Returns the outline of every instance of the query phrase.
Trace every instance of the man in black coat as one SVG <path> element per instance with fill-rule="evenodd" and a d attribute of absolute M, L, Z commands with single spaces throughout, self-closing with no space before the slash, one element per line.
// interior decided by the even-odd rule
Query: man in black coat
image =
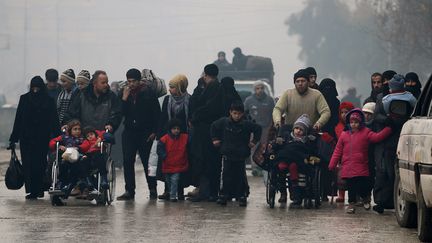
<path fill-rule="evenodd" d="M 23 166 L 24 170 L 24 176 L 26 193 L 29 193 L 25 199 L 36 199 L 43 196 L 43 180 L 47 162 L 47 158 L 48 146 L 50 138 L 60 135 L 60 130 L 55 102 L 48 94 L 43 80 L 39 75 L 32 78 L 30 85 L 30 91 L 20 97 L 12 133 L 9 140 L 11 149 L 15 147 L 15 143 L 20 142 L 20 146 Z"/>
<path fill-rule="evenodd" d="M 139 153 L 141 160 L 143 164 L 148 186 L 150 193 L 150 199 L 157 199 L 157 186 L 156 177 L 148 177 L 148 161 L 151 148 L 159 127 L 158 123 L 160 118 L 161 110 L 157 97 L 149 90 L 145 84 L 141 82 L 141 74 L 139 70 L 135 69 L 129 69 L 126 75 L 128 84 L 124 89 L 121 95 L 123 114 L 125 118 L 124 123 L 124 130 L 122 135 L 123 157 L 123 164 L 125 184 L 125 193 L 117 198 L 117 200 L 133 200 L 135 195 L 135 172 L 134 167 L 136 154 Z"/>
<path fill-rule="evenodd" d="M 363 104 L 370 103 L 368 102 L 372 102 L 376 103 L 378 94 L 382 93 L 383 91 L 383 78 L 382 74 L 376 72 L 371 75 L 371 88 L 372 88 L 370 96 L 365 100 Z"/>
<path fill-rule="evenodd" d="M 109 89 L 107 73 L 100 70 L 95 72 L 92 83 L 75 97 L 69 107 L 68 111 L 65 115 L 64 122 L 66 123 L 73 119 L 79 119 L 83 127 L 91 126 L 98 130 L 110 130 L 110 132 L 114 132 L 119 127 L 122 118 L 121 109 L 121 104 L 120 99 Z"/>
<path fill-rule="evenodd" d="M 192 98 L 193 112 L 191 122 L 193 127 L 192 132 L 191 150 L 193 159 L 190 165 L 190 170 L 194 172 L 191 177 L 198 178 L 199 190 L 199 195 L 191 199 L 193 201 L 199 201 L 203 200 L 216 201 L 218 193 L 220 169 L 221 165 L 221 159 L 218 152 L 214 147 L 210 135 L 210 127 L 213 122 L 224 116 L 223 108 L 220 102 L 214 102 L 215 98 L 218 96 L 220 85 L 217 79 L 218 71 L 218 67 L 214 64 L 207 64 L 204 69 L 204 89 L 200 92 L 197 91 L 197 95 Z"/>

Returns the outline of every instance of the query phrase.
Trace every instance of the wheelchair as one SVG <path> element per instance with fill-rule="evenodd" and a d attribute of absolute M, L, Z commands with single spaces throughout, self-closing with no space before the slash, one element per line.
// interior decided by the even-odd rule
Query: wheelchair
<path fill-rule="evenodd" d="M 290 198 L 293 199 L 292 186 L 289 178 L 290 175 L 288 170 L 281 171 L 277 165 L 282 161 L 277 161 L 277 151 L 273 149 L 268 145 L 275 142 L 274 140 L 268 144 L 259 144 L 255 152 L 252 157 L 253 161 L 267 173 L 267 180 L 265 181 L 266 191 L 266 201 L 270 208 L 274 208 L 276 195 L 278 193 L 282 193 L 288 188 L 290 194 Z M 298 186 L 303 190 L 303 196 L 302 198 L 304 207 L 308 209 L 313 208 L 319 208 L 321 205 L 321 171 L 320 158 L 315 156 L 311 156 L 304 161 L 300 161 L 306 163 L 302 166 L 302 170 L 299 169 L 299 173 Z"/>
<path fill-rule="evenodd" d="M 97 194 L 90 194 L 87 198 L 88 201 L 92 201 L 95 200 L 97 205 L 101 206 L 104 205 L 110 205 L 113 201 L 115 197 L 116 176 L 115 171 L 114 162 L 110 156 L 111 152 L 112 144 L 102 141 L 100 147 L 100 153 L 103 154 L 106 162 L 107 176 L 108 184 L 108 188 L 105 189 L 101 187 L 101 175 L 97 169 L 91 169 L 90 174 L 90 181 L 93 187 L 97 190 Z M 67 200 L 71 191 L 77 184 L 77 180 L 73 180 L 67 190 L 60 189 L 61 183 L 59 179 L 61 158 L 60 159 L 59 148 L 60 145 L 58 141 L 56 144 L 56 152 L 55 159 L 53 162 L 51 172 L 51 179 L 52 183 L 48 191 L 52 205 L 55 206 L 63 205 L 61 200 Z"/>

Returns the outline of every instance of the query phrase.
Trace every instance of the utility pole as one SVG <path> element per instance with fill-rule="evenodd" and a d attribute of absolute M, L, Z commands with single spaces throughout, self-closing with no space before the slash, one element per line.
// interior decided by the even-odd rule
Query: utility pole
<path fill-rule="evenodd" d="M 27 83 L 27 55 L 28 49 L 27 45 L 28 33 L 28 0 L 25 0 L 24 13 L 24 46 L 23 51 L 24 55 L 23 60 L 24 61 L 23 66 L 24 73 L 23 76 L 23 82 Z"/>

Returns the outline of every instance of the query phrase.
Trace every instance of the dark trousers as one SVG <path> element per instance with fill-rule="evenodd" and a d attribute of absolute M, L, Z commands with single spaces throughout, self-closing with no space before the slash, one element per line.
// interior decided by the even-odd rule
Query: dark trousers
<path fill-rule="evenodd" d="M 131 130 L 125 128 L 122 134 L 123 161 L 124 176 L 125 182 L 125 190 L 131 194 L 135 194 L 135 190 L 136 186 L 135 181 L 135 172 L 134 168 L 135 160 L 137 152 L 138 152 L 142 162 L 149 190 L 150 189 L 156 189 L 157 184 L 156 177 L 148 177 L 148 161 L 151 148 L 153 141 L 146 142 L 150 134 L 149 132 L 143 132 Z"/>
<path fill-rule="evenodd" d="M 43 187 L 44 187 L 43 182 L 44 175 L 47 163 L 47 144 L 42 145 L 40 144 L 33 144 L 29 143 L 21 142 L 20 147 L 21 158 L 24 172 L 24 177 L 25 187 L 26 193 L 36 194 L 44 192 Z"/>
<path fill-rule="evenodd" d="M 218 196 L 220 182 L 221 166 L 221 157 L 218 151 L 214 149 L 213 145 L 209 143 L 206 147 L 204 152 L 203 163 L 202 161 L 203 169 L 202 173 L 200 177 L 199 185 L 199 189 L 200 197 L 204 199 L 210 197 L 214 198 Z"/>
<path fill-rule="evenodd" d="M 374 199 L 375 203 L 385 208 L 392 209 L 394 206 L 393 200 L 395 173 L 394 164 L 396 151 L 394 154 L 386 151 L 384 158 L 380 161 L 376 163 L 376 171 L 374 192 Z"/>
<path fill-rule="evenodd" d="M 87 176 L 91 169 L 97 169 L 100 174 L 102 175 L 106 175 L 107 173 L 106 163 L 107 159 L 107 155 L 98 151 L 99 152 L 94 152 L 87 154 L 87 159 L 86 159 L 82 162 L 85 162 L 85 172 Z"/>
<path fill-rule="evenodd" d="M 221 174 L 220 185 L 221 197 L 227 198 L 231 196 L 238 198 L 241 197 L 247 197 L 247 180 L 245 166 L 245 160 L 233 160 L 226 158 L 222 158 L 222 170 Z"/>
<path fill-rule="evenodd" d="M 366 198 L 369 194 L 369 177 L 363 176 L 358 176 L 360 177 L 355 177 L 346 179 L 346 182 L 348 190 L 348 202 L 351 203 L 356 203 L 357 201 L 357 196 L 361 197 L 362 199 L 366 199 Z"/>

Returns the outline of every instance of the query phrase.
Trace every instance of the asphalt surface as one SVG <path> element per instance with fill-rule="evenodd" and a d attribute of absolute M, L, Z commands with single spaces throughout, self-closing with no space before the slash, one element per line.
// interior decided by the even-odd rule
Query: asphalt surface
<path fill-rule="evenodd" d="M 52 207 L 48 197 L 34 201 L 25 201 L 23 189 L 16 191 L 10 191 L 5 188 L 4 182 L 0 180 L 0 228 L 1 242 L 76 242 L 80 241 L 101 242 L 418 242 L 415 230 L 400 228 L 395 219 L 393 212 L 386 212 L 382 216 L 358 207 L 355 215 L 346 214 L 343 205 L 325 203 L 319 210 L 293 209 L 278 205 L 272 210 L 265 203 L 265 188 L 261 178 L 249 177 L 251 192 L 246 209 L 233 202 L 224 207 L 208 202 L 193 203 L 188 201 L 174 203 L 157 200 L 149 200 L 142 169 L 137 169 L 137 194 L 134 202 L 114 201 L 112 205 L 100 207 L 88 201 L 71 199 L 65 207 Z M 122 171 L 118 171 L 116 196 L 123 192 Z M 162 191 L 163 186 L 159 182 L 158 189 Z M 2 167 L 4 172 L 5 164 Z"/>

